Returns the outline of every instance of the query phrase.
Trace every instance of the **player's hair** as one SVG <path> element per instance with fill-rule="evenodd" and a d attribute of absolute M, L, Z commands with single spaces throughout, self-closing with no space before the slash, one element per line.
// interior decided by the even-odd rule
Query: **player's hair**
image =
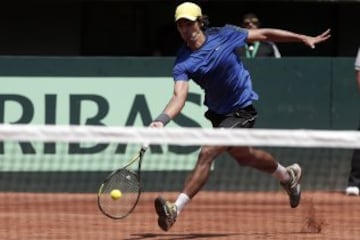
<path fill-rule="evenodd" d="M 210 25 L 209 18 L 207 15 L 201 15 L 203 16 L 199 16 L 197 19 L 198 22 L 200 23 L 201 27 L 202 30 L 206 30 L 209 26 Z"/>

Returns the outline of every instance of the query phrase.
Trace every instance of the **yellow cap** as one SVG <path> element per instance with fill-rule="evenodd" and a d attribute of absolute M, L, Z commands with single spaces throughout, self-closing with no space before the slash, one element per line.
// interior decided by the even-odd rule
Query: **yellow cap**
<path fill-rule="evenodd" d="M 183 18 L 187 19 L 191 21 L 195 21 L 198 17 L 202 16 L 202 12 L 200 7 L 196 4 L 191 2 L 185 2 L 177 6 L 175 13 L 175 22 L 182 18 Z"/>

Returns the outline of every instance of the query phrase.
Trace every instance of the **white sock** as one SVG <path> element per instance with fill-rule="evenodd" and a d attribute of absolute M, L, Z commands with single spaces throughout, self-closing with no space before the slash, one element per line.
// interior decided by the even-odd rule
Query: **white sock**
<path fill-rule="evenodd" d="M 176 201 L 175 200 L 175 204 L 177 208 L 177 215 L 178 213 L 178 216 L 181 211 L 190 200 L 190 199 L 185 193 L 181 193 L 178 197 Z"/>
<path fill-rule="evenodd" d="M 290 176 L 285 167 L 283 166 L 279 163 L 278 164 L 277 169 L 272 173 L 272 177 L 273 176 L 279 180 L 281 182 L 286 182 L 290 180 Z"/>

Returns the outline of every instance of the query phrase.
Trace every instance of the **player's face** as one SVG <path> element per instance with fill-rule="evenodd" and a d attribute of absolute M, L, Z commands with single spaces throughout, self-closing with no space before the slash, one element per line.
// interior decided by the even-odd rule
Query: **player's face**
<path fill-rule="evenodd" d="M 199 39 L 202 33 L 202 31 L 200 25 L 198 21 L 192 21 L 185 19 L 180 19 L 176 22 L 177 28 L 183 40 L 190 46 L 195 44 Z"/>

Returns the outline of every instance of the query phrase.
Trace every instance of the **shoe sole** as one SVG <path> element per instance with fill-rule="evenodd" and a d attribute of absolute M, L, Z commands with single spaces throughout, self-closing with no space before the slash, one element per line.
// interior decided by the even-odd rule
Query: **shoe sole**
<path fill-rule="evenodd" d="M 156 198 L 154 202 L 155 209 L 158 216 L 158 224 L 160 228 L 164 231 L 168 231 L 171 226 L 170 227 L 167 223 L 167 217 L 168 213 L 167 213 L 165 205 L 166 205 L 166 201 L 164 199 L 160 198 Z"/>
<path fill-rule="evenodd" d="M 298 196 L 295 198 L 297 198 L 296 201 L 291 201 L 290 199 L 290 204 L 291 208 L 295 208 L 300 204 L 301 198 L 301 186 L 299 183 L 297 186 L 297 189 L 298 187 L 297 192 L 299 192 Z"/>
<path fill-rule="evenodd" d="M 300 204 L 301 196 L 301 184 L 300 184 L 302 176 L 302 171 L 301 167 L 297 164 L 295 164 L 292 166 L 300 171 L 298 171 L 299 175 L 298 177 L 297 175 L 297 192 L 299 192 L 296 202 L 294 202 L 290 201 L 290 204 L 291 208 L 295 208 Z"/>
<path fill-rule="evenodd" d="M 166 202 L 164 199 L 160 198 L 156 198 L 154 204 L 156 212 L 159 217 L 167 216 L 169 214 L 166 211 L 166 206 L 165 208 Z"/>

